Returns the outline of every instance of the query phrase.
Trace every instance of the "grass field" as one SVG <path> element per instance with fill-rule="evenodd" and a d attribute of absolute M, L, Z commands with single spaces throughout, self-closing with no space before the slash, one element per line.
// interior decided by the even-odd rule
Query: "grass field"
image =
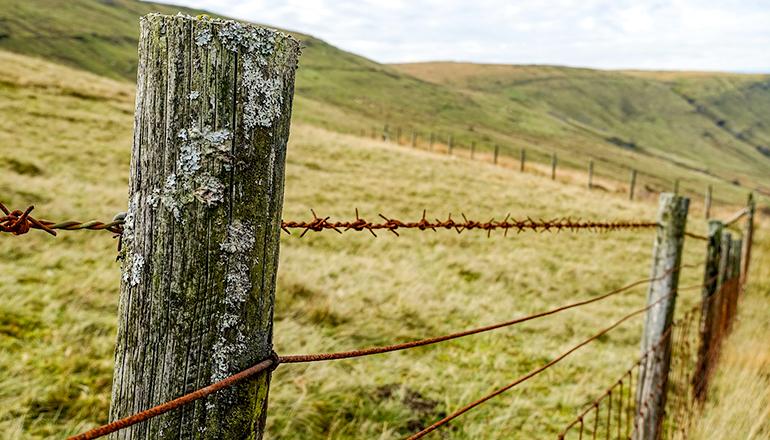
<path fill-rule="evenodd" d="M 698 204 L 707 185 L 713 185 L 718 202 L 742 200 L 749 189 L 761 191 L 763 204 L 770 200 L 770 178 L 765 170 L 770 166 L 770 127 L 765 117 L 770 111 L 770 76 L 711 73 L 615 72 L 547 66 L 498 66 L 446 63 L 431 63 L 393 66 L 380 64 L 337 48 L 314 37 L 293 32 L 305 44 L 297 78 L 294 121 L 350 133 L 379 131 L 388 123 L 393 135 L 398 126 L 407 138 L 413 130 L 418 132 L 424 144 L 430 131 L 436 133 L 438 143 L 445 144 L 450 134 L 463 155 L 472 141 L 488 156 L 497 143 L 503 156 L 517 159 L 520 148 L 527 148 L 530 161 L 547 164 L 551 153 L 558 153 L 561 168 L 584 171 L 590 159 L 596 160 L 596 173 L 615 182 L 627 182 L 630 166 L 640 169 L 640 186 L 649 185 L 654 191 L 672 190 L 674 179 L 681 179 L 681 190 L 693 195 Z M 0 49 L 37 56 L 113 78 L 134 81 L 139 16 L 152 11 L 175 13 L 179 8 L 132 0 L 71 0 L 65 3 L 54 0 L 0 0 Z M 204 11 L 180 9 L 194 15 Z"/>
<path fill-rule="evenodd" d="M 275 318 L 275 350 L 284 354 L 350 349 L 436 335 L 499 321 L 589 297 L 648 275 L 652 232 L 523 234 L 503 237 L 499 234 L 403 231 L 400 238 L 384 233 L 375 238 L 365 233 L 325 233 L 283 237 Z M 56 239 L 36 230 L 25 236 L 0 238 L 0 438 L 61 438 L 107 420 L 119 287 L 115 242 L 106 232 L 63 232 Z M 426 348 L 353 360 L 280 368 L 275 375 L 270 396 L 269 438 L 399 438 L 543 363 L 629 311 L 644 306 L 646 290 L 642 287 L 610 300 L 516 327 Z M 309 209 L 334 218 L 352 218 L 356 207 L 368 219 L 380 213 L 406 220 L 419 218 L 424 208 L 432 216 L 443 217 L 449 212 L 479 219 L 506 216 L 609 218 L 654 218 L 656 207 L 649 199 L 630 203 L 623 195 L 601 192 L 481 163 L 441 156 L 327 130 L 299 121 L 293 124 L 288 156 L 284 219 L 309 219 Z M 125 209 L 133 106 L 132 85 L 0 51 L 0 201 L 16 209 L 35 204 L 38 217 L 57 219 L 107 219 Z M 466 415 L 434 437 L 458 439 L 485 438 L 546 438 L 558 431 L 589 400 L 627 368 L 638 353 L 641 319 L 634 319 L 541 376 Z M 767 236 L 760 233 L 750 298 L 735 338 L 746 338 L 725 353 L 726 372 L 745 372 L 747 387 L 766 382 L 767 351 L 759 342 L 769 331 L 762 311 L 770 304 Z M 755 423 L 767 408 L 748 404 L 740 414 L 714 401 L 703 421 L 704 439 L 713 425 L 726 430 L 738 422 L 759 435 L 768 429 Z M 687 241 L 685 263 L 702 261 L 702 243 Z M 734 402 L 740 397 L 726 385 L 719 385 L 716 395 Z M 681 284 L 698 283 L 701 277 L 699 270 L 686 270 Z M 702 233 L 705 226 L 696 208 L 689 229 Z M 697 300 L 697 291 L 680 295 L 680 310 Z M 753 347 L 765 357 L 745 358 L 741 347 Z"/>

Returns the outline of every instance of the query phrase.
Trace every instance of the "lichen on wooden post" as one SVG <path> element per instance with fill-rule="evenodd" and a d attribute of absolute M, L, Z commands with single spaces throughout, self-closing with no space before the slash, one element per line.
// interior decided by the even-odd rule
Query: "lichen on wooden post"
<path fill-rule="evenodd" d="M 269 357 L 272 351 L 272 325 L 274 290 L 277 270 L 285 159 L 299 46 L 294 38 L 276 31 L 226 20 L 150 14 L 141 19 L 135 122 L 129 186 L 129 206 L 125 222 L 119 319 L 110 418 L 115 420 L 175 398 L 222 379 Z M 112 438 L 195 439 L 258 439 L 264 429 L 270 373 L 266 374 L 112 435 Z"/>
<path fill-rule="evenodd" d="M 654 348 L 653 355 L 645 356 L 639 368 L 636 396 L 637 420 L 634 436 L 635 440 L 656 440 L 660 438 L 665 409 L 666 393 L 671 356 L 671 334 L 668 329 L 673 320 L 679 276 L 689 200 L 670 193 L 665 193 L 660 196 L 658 219 L 659 226 L 654 244 L 651 277 L 652 281 L 649 286 L 647 304 L 651 307 L 647 311 L 642 339 L 641 350 L 643 354 Z"/>

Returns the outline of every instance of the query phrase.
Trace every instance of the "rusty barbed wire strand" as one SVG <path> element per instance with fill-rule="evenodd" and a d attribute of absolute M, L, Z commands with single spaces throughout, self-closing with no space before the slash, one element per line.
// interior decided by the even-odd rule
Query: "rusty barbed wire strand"
<path fill-rule="evenodd" d="M 564 352 L 544 365 L 518 378 L 509 384 L 494 391 L 477 400 L 466 405 L 440 420 L 407 438 L 407 440 L 415 440 L 423 437 L 428 434 L 445 425 L 452 420 L 495 397 L 536 376 L 559 362 L 582 347 L 591 343 L 633 317 L 638 315 L 648 310 L 658 304 L 672 295 L 674 293 L 670 293 L 643 308 L 634 311 L 624 316 L 611 325 L 607 327 Z"/>
<path fill-rule="evenodd" d="M 462 213 L 463 221 L 455 221 L 450 213 L 446 220 L 436 219 L 432 221 L 427 219 L 427 212 L 423 211 L 422 219 L 412 222 L 406 222 L 379 214 L 382 220 L 378 223 L 372 222 L 360 217 L 357 208 L 354 221 L 329 221 L 330 217 L 320 217 L 312 210 L 313 219 L 309 221 L 282 221 L 282 228 L 285 232 L 290 234 L 290 229 L 302 229 L 301 237 L 310 231 L 319 232 L 325 230 L 332 230 L 340 234 L 346 231 L 367 231 L 376 236 L 375 231 L 384 230 L 391 232 L 398 236 L 398 229 L 417 229 L 422 231 L 443 229 L 454 230 L 458 233 L 468 230 L 480 229 L 486 231 L 489 236 L 494 230 L 503 230 L 506 236 L 509 231 L 522 232 L 526 230 L 537 232 L 556 232 L 565 231 L 575 232 L 583 230 L 594 232 L 612 231 L 616 230 L 653 228 L 659 226 L 658 222 L 642 221 L 606 221 L 584 220 L 577 218 L 565 217 L 548 220 L 531 218 L 521 219 L 512 218 L 509 213 L 502 221 L 497 221 L 493 218 L 487 221 L 470 220 Z"/>
<path fill-rule="evenodd" d="M 398 236 L 398 229 L 415 229 L 423 231 L 436 231 L 440 229 L 454 230 L 458 233 L 468 230 L 482 230 L 487 232 L 488 236 L 495 230 L 503 230 L 505 235 L 512 230 L 518 233 L 525 231 L 543 232 L 578 231 L 603 232 L 622 230 L 653 228 L 659 225 L 655 222 L 636 220 L 627 221 L 585 220 L 577 218 L 565 217 L 548 220 L 528 218 L 521 220 L 512 218 L 509 213 L 502 221 L 497 221 L 493 218 L 487 221 L 470 220 L 462 213 L 463 221 L 455 221 L 450 213 L 446 220 L 428 220 L 425 210 L 421 219 L 413 222 L 406 222 L 379 214 L 382 222 L 372 222 L 360 217 L 356 208 L 355 220 L 343 221 L 330 221 L 330 217 L 320 217 L 312 210 L 313 219 L 306 221 L 282 220 L 281 229 L 289 235 L 294 228 L 302 230 L 300 237 L 305 236 L 310 231 L 318 232 L 326 230 L 332 230 L 341 234 L 346 231 L 367 231 L 376 237 L 376 231 L 385 230 Z M 123 230 L 125 213 L 119 213 L 111 222 L 91 221 L 84 222 L 74 221 L 55 222 L 48 220 L 38 220 L 29 215 L 34 206 L 28 207 L 26 211 L 17 210 L 11 211 L 0 203 L 0 209 L 5 215 L 0 218 L 0 232 L 8 232 L 17 235 L 23 235 L 33 229 L 39 229 L 56 236 L 55 230 L 104 230 L 120 235 Z"/>

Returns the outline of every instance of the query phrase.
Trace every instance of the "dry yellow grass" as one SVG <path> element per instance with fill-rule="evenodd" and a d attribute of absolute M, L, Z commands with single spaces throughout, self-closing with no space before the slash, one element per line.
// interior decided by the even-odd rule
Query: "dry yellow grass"
<path fill-rule="evenodd" d="M 503 320 L 585 298 L 648 275 L 652 236 L 649 231 L 602 234 L 499 234 L 404 231 L 399 239 L 385 232 L 376 239 L 363 232 L 338 235 L 329 231 L 300 238 L 283 236 L 275 320 L 275 349 L 284 354 L 346 349 L 431 336 Z M 35 230 L 25 237 L 0 236 L 0 436 L 7 439 L 62 438 L 107 420 L 119 278 L 114 241 L 104 232 L 69 232 L 53 238 Z M 355 360 L 280 367 L 270 390 L 269 438 L 399 438 L 543 363 L 646 301 L 643 287 L 610 300 L 518 327 L 422 349 Z M 433 216 L 464 213 L 475 219 L 501 218 L 505 215 L 543 217 L 570 215 L 586 218 L 653 218 L 656 206 L 646 201 L 628 202 L 624 196 L 600 192 L 491 165 L 435 155 L 295 123 L 289 147 L 284 219 L 309 218 L 309 207 L 334 218 L 352 218 L 355 208 L 371 220 L 379 213 L 408 220 L 418 218 L 424 208 Z M 38 216 L 55 219 L 105 219 L 125 208 L 132 113 L 131 97 L 115 91 L 131 89 L 123 83 L 99 82 L 74 71 L 14 58 L 12 63 L 0 62 L 0 199 L 15 208 L 34 202 Z M 642 320 L 636 319 L 581 351 L 547 373 L 462 417 L 442 432 L 445 438 L 541 438 L 553 435 L 637 356 Z M 19 72 L 40 67 L 52 70 L 50 84 L 40 79 L 32 87 Z M 685 262 L 702 261 L 703 243 L 687 241 Z M 699 270 L 686 270 L 682 284 L 694 284 L 701 278 Z M 698 300 L 697 292 L 680 295 L 680 310 Z M 702 221 L 693 217 L 692 230 L 703 232 Z"/>

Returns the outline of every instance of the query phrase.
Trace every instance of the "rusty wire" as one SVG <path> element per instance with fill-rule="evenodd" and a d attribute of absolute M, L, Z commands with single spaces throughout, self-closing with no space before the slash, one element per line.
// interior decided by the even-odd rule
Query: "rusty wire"
<path fill-rule="evenodd" d="M 356 208 L 355 220 L 341 221 L 330 221 L 330 217 L 320 217 L 312 210 L 313 219 L 306 221 L 282 220 L 281 229 L 289 235 L 292 229 L 302 230 L 300 238 L 310 231 L 318 232 L 326 230 L 332 230 L 340 234 L 346 231 L 367 231 L 376 237 L 376 231 L 385 230 L 398 236 L 398 229 L 414 229 L 424 231 L 436 231 L 440 229 L 454 230 L 458 233 L 468 230 L 486 230 L 488 237 L 493 231 L 502 230 L 506 236 L 509 231 L 521 232 L 526 231 L 542 232 L 579 231 L 602 232 L 633 229 L 646 229 L 660 226 L 655 222 L 637 220 L 627 221 L 584 220 L 577 218 L 566 217 L 548 220 L 527 218 L 522 220 L 514 219 L 508 214 L 502 221 L 497 221 L 493 218 L 487 221 L 470 220 L 462 213 L 463 221 L 455 221 L 450 213 L 445 220 L 428 220 L 426 210 L 419 221 L 406 222 L 379 214 L 382 221 L 372 222 L 360 217 Z M 48 220 L 38 220 L 29 215 L 35 207 L 31 206 L 25 211 L 16 210 L 10 211 L 0 202 L 0 207 L 5 215 L 0 218 L 0 232 L 8 232 L 17 235 L 23 235 L 33 229 L 43 230 L 55 236 L 55 230 L 105 230 L 120 235 L 123 230 L 125 213 L 119 213 L 112 222 L 89 221 L 85 222 L 73 221 L 56 222 Z M 696 238 L 706 238 L 691 233 L 687 234 Z"/>
<path fill-rule="evenodd" d="M 251 367 L 225 379 L 175 399 L 149 409 L 130 416 L 87 431 L 78 435 L 68 437 L 68 440 L 89 440 L 98 438 L 147 420 L 173 410 L 207 396 L 222 389 L 232 386 L 256 375 L 266 370 L 277 367 L 278 363 L 274 354 L 272 357 L 264 360 Z"/>
<path fill-rule="evenodd" d="M 536 376 L 559 362 L 582 347 L 591 343 L 633 317 L 646 311 L 671 296 L 674 293 L 670 293 L 643 308 L 641 308 L 624 316 L 609 326 L 569 349 L 542 366 L 518 378 L 509 384 L 494 391 L 464 406 L 447 416 L 409 437 L 408 440 L 415 440 L 423 437 L 448 423 L 452 420 L 495 397 Z"/>
<path fill-rule="evenodd" d="M 526 230 L 537 232 L 559 232 L 564 230 L 572 232 L 584 230 L 593 232 L 635 229 L 653 228 L 659 226 L 657 222 L 641 221 L 595 221 L 569 217 L 557 218 L 549 220 L 528 218 L 522 220 L 512 218 L 509 213 L 503 220 L 498 221 L 493 218 L 487 221 L 470 220 L 462 213 L 463 221 L 455 221 L 450 213 L 446 220 L 436 219 L 432 221 L 428 219 L 426 210 L 418 221 L 406 222 L 379 214 L 382 221 L 378 222 L 372 222 L 360 217 L 357 208 L 354 221 L 330 221 L 330 217 L 320 217 L 311 209 L 313 217 L 310 221 L 282 221 L 282 228 L 286 233 L 290 233 L 289 229 L 302 229 L 301 238 L 309 231 L 319 232 L 325 230 L 332 230 L 338 233 L 349 231 L 367 231 L 376 236 L 375 231 L 384 230 L 391 232 L 398 236 L 398 229 L 436 230 L 441 229 L 454 230 L 458 233 L 468 230 L 480 229 L 486 231 L 489 236 L 494 230 L 503 230 L 505 236 L 509 231 L 522 232 Z"/>
<path fill-rule="evenodd" d="M 38 220 L 30 215 L 35 206 L 29 206 L 25 211 L 17 210 L 10 210 L 0 203 L 0 210 L 4 215 L 0 217 L 0 232 L 7 232 L 16 235 L 21 235 L 27 233 L 31 229 L 37 229 L 42 230 L 54 236 L 58 235 L 55 230 L 105 230 L 117 234 L 121 234 L 123 230 L 122 226 L 124 222 L 122 218 L 118 217 L 114 221 L 106 223 L 98 221 L 93 221 L 81 222 L 73 221 L 55 222 L 47 220 Z"/>
<path fill-rule="evenodd" d="M 328 353 L 279 356 L 274 354 L 271 358 L 266 359 L 243 371 L 221 381 L 152 408 L 91 430 L 69 439 L 74 440 L 94 439 L 147 420 L 209 395 L 214 392 L 233 385 L 269 368 L 276 369 L 280 364 L 313 362 L 343 359 L 366 356 L 424 346 L 462 337 L 489 331 L 550 315 L 566 310 L 602 300 L 628 290 L 641 284 L 647 283 L 658 280 L 674 271 L 687 267 L 697 267 L 697 265 L 683 265 L 668 271 L 659 277 L 639 280 L 594 298 L 574 303 L 551 310 L 488 326 L 442 336 L 386 346 L 374 347 L 352 351 Z"/>

